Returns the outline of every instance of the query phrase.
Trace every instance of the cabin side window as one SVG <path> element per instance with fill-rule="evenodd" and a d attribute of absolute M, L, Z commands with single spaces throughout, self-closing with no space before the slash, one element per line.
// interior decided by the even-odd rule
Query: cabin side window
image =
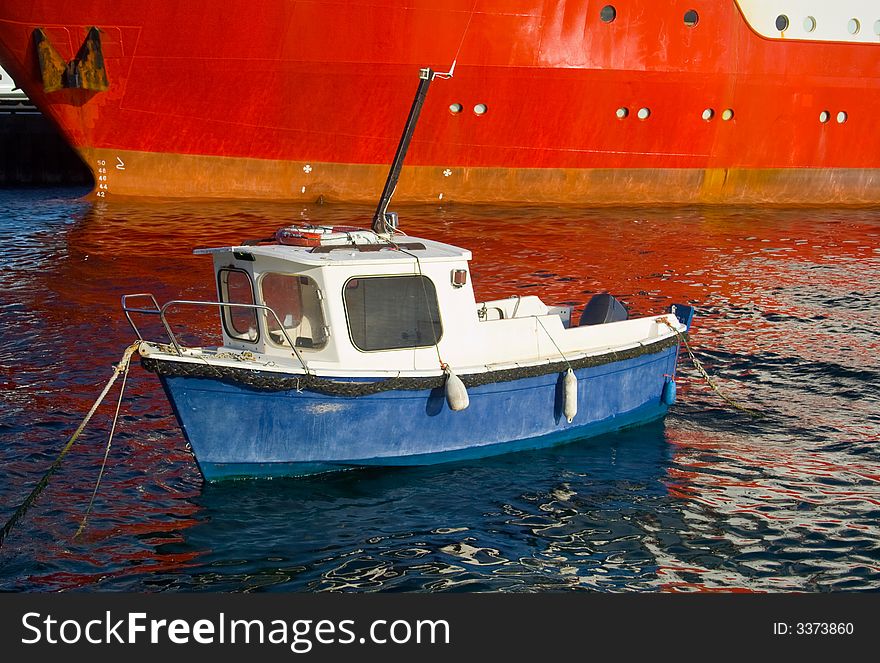
<path fill-rule="evenodd" d="M 442 335 L 442 327 L 434 283 L 424 276 L 408 275 L 381 277 L 357 277 L 346 281 L 343 295 L 349 332 L 352 342 L 359 350 L 368 351 L 428 347 L 437 343 Z"/>
<path fill-rule="evenodd" d="M 252 305 L 255 303 L 252 283 L 248 273 L 237 269 L 225 268 L 218 271 L 218 279 L 220 296 L 223 303 Z M 225 330 L 228 336 L 235 339 L 250 342 L 256 342 L 259 337 L 256 309 L 240 306 L 222 306 L 222 318 Z"/>
<path fill-rule="evenodd" d="M 319 349 L 326 345 L 328 330 L 321 305 L 321 294 L 315 281 L 306 276 L 277 273 L 268 273 L 261 276 L 260 283 L 263 303 L 274 311 L 278 318 L 267 310 L 264 314 L 269 339 L 274 345 L 288 347 L 292 343 L 299 348 Z"/>

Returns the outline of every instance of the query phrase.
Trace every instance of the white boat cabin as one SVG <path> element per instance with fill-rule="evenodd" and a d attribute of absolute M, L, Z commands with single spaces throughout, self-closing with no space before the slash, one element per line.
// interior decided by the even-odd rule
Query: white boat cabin
<path fill-rule="evenodd" d="M 674 333 L 654 317 L 588 326 L 572 326 L 572 306 L 549 306 L 533 295 L 476 303 L 469 270 L 470 251 L 439 242 L 396 234 L 391 244 L 386 237 L 367 230 L 348 229 L 343 241 L 310 246 L 271 244 L 200 249 L 193 253 L 213 255 L 219 302 L 243 306 L 221 306 L 224 350 L 248 351 L 287 370 L 302 368 L 300 358 L 309 371 L 327 375 L 361 373 L 367 375 L 436 374 L 444 363 L 461 372 L 501 368 L 551 361 L 643 344 Z M 678 329 L 685 329 L 671 313 L 665 317 Z"/>

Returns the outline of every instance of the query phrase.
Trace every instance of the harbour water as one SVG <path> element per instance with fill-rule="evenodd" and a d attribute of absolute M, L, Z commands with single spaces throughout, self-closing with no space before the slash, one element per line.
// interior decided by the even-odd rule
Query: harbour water
<path fill-rule="evenodd" d="M 74 539 L 98 476 L 114 406 L 108 400 L 39 499 L 0 549 L 0 591 L 483 591 L 530 592 L 585 590 L 608 592 L 716 591 L 807 592 L 880 590 L 880 209 L 593 209 L 449 206 L 397 207 L 404 231 L 472 248 L 477 299 L 534 293 L 549 303 L 584 304 L 592 292 L 607 290 L 623 299 L 633 314 L 648 314 L 678 300 L 698 309 L 690 344 L 726 395 L 765 414 L 758 419 L 731 408 L 709 387 L 684 354 L 680 361 L 679 400 L 665 421 L 548 450 L 432 467 L 354 471 L 312 478 L 204 484 L 154 375 L 134 367 L 104 477 L 85 533 Z M 150 291 L 160 300 L 214 298 L 210 260 L 190 251 L 269 235 L 290 220 L 366 225 L 372 209 L 339 205 L 225 202 L 90 203 L 80 190 L 0 190 L 0 517 L 5 521 L 35 485 L 90 407 L 133 335 L 119 308 L 121 294 Z M 174 318 L 192 341 L 216 339 L 213 314 L 183 310 Z"/>

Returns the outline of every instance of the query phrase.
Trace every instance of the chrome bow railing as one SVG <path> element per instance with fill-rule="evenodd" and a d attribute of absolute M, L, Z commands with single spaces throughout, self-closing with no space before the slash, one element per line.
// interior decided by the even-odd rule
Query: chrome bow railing
<path fill-rule="evenodd" d="M 150 293 L 135 293 L 122 296 L 122 308 L 126 318 L 139 340 L 145 340 L 131 317 L 132 313 L 152 315 L 158 315 L 169 338 L 179 357 L 183 355 L 183 347 L 178 341 L 166 317 L 166 313 L 172 306 L 185 305 L 202 306 L 226 308 L 240 308 L 265 311 L 273 316 L 279 328 L 292 351 L 307 373 L 309 372 L 308 366 L 288 334 L 276 312 L 270 307 L 265 305 L 223 302 L 215 302 L 192 300 L 171 300 L 160 307 L 154 296 Z M 135 298 L 149 298 L 154 308 L 144 308 L 129 306 L 129 300 Z"/>

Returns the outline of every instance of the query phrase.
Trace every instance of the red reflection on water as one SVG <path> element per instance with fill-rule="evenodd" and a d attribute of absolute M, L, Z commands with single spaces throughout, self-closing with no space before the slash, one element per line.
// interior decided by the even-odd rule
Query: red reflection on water
<path fill-rule="evenodd" d="M 124 560 L 125 566 L 118 568 L 112 567 L 108 570 L 93 574 L 66 572 L 55 572 L 42 575 L 37 579 L 41 590 L 54 591 L 81 589 L 88 588 L 98 580 L 104 581 L 111 579 L 134 575 L 145 575 L 164 573 L 178 573 L 198 565 L 198 560 L 204 553 L 195 551 L 184 553 L 158 555 L 149 551 L 143 550 L 134 552 L 124 552 L 120 558 L 110 560 L 113 564 Z"/>
<path fill-rule="evenodd" d="M 692 338 L 697 349 L 723 351 L 745 357 L 762 352 L 822 360 L 833 347 L 843 365 L 878 366 L 880 340 L 876 335 L 860 337 L 844 350 L 826 318 L 810 321 L 824 310 L 821 302 L 800 302 L 795 292 L 814 283 L 811 274 L 825 269 L 822 285 L 830 292 L 876 293 L 877 271 L 857 267 L 877 260 L 880 230 L 876 215 L 846 211 L 830 218 L 808 212 L 695 209 L 588 210 L 490 207 L 408 208 L 400 208 L 402 228 L 409 234 L 450 242 L 473 250 L 472 277 L 478 300 L 533 293 L 548 303 L 569 302 L 581 308 L 593 293 L 607 291 L 623 299 L 633 314 L 660 312 L 673 302 L 696 304 L 699 312 Z M 271 236 L 278 227 L 295 221 L 368 226 L 371 209 L 337 205 L 303 207 L 277 203 L 170 203 L 97 205 L 69 228 L 53 260 L 26 275 L 16 290 L 32 322 L 54 333 L 59 341 L 39 354 L 39 366 L 0 366 L 0 386 L 9 390 L 21 384 L 20 403 L 66 429 L 89 405 L 132 335 L 118 304 L 123 293 L 152 292 L 161 303 L 171 299 L 215 299 L 215 286 L 209 256 L 192 256 L 193 248 L 239 244 L 242 240 Z M 197 510 L 187 498 L 198 493 L 195 467 L 181 436 L 167 433 L 174 426 L 168 405 L 150 374 L 131 378 L 131 411 L 142 415 L 132 424 L 138 432 L 123 443 L 127 475 L 108 480 L 103 492 L 126 497 L 107 504 L 87 542 L 107 546 L 78 550 L 82 560 L 119 566 L 118 575 L 176 570 L 195 563 L 201 553 L 159 553 L 156 543 L 180 541 L 175 534 L 197 523 Z M 878 465 L 821 460 L 799 449 L 750 446 L 745 436 L 725 441 L 718 436 L 682 430 L 670 436 L 675 456 L 666 481 L 672 497 L 718 511 L 799 524 L 787 510 L 792 502 L 823 503 L 830 497 L 878 503 L 876 492 L 795 487 L 784 481 L 855 474 L 866 480 L 880 481 Z M 77 523 L 104 446 L 97 435 L 86 452 L 90 459 L 52 481 L 52 502 L 64 505 L 34 523 L 61 538 Z M 808 410 L 853 436 L 877 433 L 876 426 L 861 424 L 817 406 L 822 397 L 806 395 L 778 406 L 796 418 Z M 195 337 L 216 339 L 219 327 L 216 312 L 194 309 L 180 315 Z M 772 467 L 780 479 L 738 479 L 708 472 L 720 458 L 732 466 Z M 57 588 L 85 587 L 108 574 L 48 573 L 39 580 Z M 662 589 L 718 589 L 711 584 L 670 581 Z M 10 465 L 19 482 L 33 475 L 33 461 Z M 147 547 L 112 546 L 114 536 L 136 538 Z M 876 322 L 857 307 L 846 312 L 868 326 Z M 48 563 L 60 553 L 51 545 L 36 556 Z M 659 573 L 706 572 L 668 564 Z M 68 377 L 56 381 L 51 369 L 65 363 Z M 106 411 L 94 423 L 100 431 L 110 427 Z M 188 467 L 183 489 L 173 467 Z M 748 365 L 738 370 L 744 382 L 754 377 Z M 140 493 L 138 513 L 131 513 L 132 495 Z M 63 434 L 42 432 L 39 440 L 63 438 Z M 689 391 L 703 386 L 686 384 L 680 394 L 687 400 Z M 731 582 L 723 591 L 750 591 Z M 159 479 L 171 472 L 173 489 Z M 798 320 L 796 335 L 792 324 L 773 315 Z M 771 501 L 778 511 L 763 509 Z M 737 385 L 727 385 L 738 396 Z"/>

